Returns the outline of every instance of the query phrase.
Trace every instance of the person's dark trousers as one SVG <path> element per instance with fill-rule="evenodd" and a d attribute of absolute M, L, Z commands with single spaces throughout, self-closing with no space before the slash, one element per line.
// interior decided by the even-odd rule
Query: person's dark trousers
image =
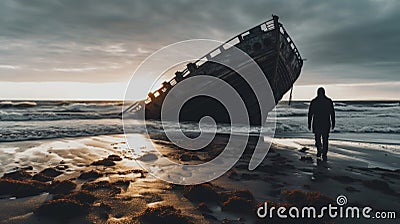
<path fill-rule="evenodd" d="M 317 156 L 323 155 L 322 156 L 325 160 L 327 157 L 328 148 L 328 144 L 329 132 L 315 132 L 315 144 L 317 148 Z M 321 141 L 321 137 L 322 139 L 322 144 Z"/>

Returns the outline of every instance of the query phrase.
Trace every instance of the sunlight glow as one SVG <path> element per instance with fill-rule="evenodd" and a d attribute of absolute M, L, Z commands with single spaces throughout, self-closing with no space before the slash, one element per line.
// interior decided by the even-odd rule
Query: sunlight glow
<path fill-rule="evenodd" d="M 127 83 L 123 82 L 90 83 L 80 82 L 0 82 L 0 92 L 2 100 L 24 100 L 28 99 L 41 100 L 54 100 L 58 99 L 69 100 L 124 100 L 125 90 Z M 293 100 L 309 100 L 315 97 L 317 88 L 323 86 L 326 90 L 328 96 L 335 100 L 399 100 L 398 91 L 400 88 L 400 82 L 378 82 L 374 83 L 340 84 L 312 85 L 298 85 L 294 86 L 293 95 Z M 147 95 L 146 85 L 152 84 L 150 79 L 143 78 L 139 81 L 143 82 L 143 89 L 137 89 L 134 96 L 129 96 L 127 100 L 137 100 L 144 99 Z M 289 92 L 284 96 L 283 100 L 289 100 Z M 155 87 L 159 87 L 156 83 Z"/>

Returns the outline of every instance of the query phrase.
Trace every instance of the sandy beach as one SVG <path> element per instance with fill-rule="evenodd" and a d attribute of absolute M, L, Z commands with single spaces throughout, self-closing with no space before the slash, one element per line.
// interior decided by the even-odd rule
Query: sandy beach
<path fill-rule="evenodd" d="M 226 140 L 224 136 L 218 137 L 219 141 L 195 155 L 176 148 L 170 143 L 162 138 L 150 141 L 144 135 L 132 134 L 127 137 L 134 139 L 137 145 L 128 147 L 124 135 L 112 135 L 3 143 L 0 150 L 1 171 L 0 190 L 0 219 L 2 223 L 193 223 L 268 223 L 272 220 L 257 218 L 256 209 L 265 202 L 277 205 L 291 205 L 300 207 L 307 204 L 320 205 L 327 203 L 335 203 L 337 196 L 346 195 L 349 205 L 370 206 L 376 211 L 397 211 L 400 206 L 400 194 L 399 146 L 392 144 L 378 144 L 333 140 L 331 142 L 329 162 L 323 163 L 315 158 L 315 148 L 311 139 L 301 138 L 276 138 L 266 158 L 258 168 L 252 171 L 248 171 L 248 162 L 251 156 L 251 142 L 239 162 L 224 175 L 208 183 L 192 186 L 175 185 L 157 179 L 140 166 L 137 161 L 154 161 L 159 159 L 148 145 L 151 141 L 162 154 L 170 159 L 186 163 L 202 163 L 220 152 L 219 148 Z M 311 223 L 349 223 L 346 219 L 318 219 Z M 351 223 L 374 223 L 373 220 L 353 219 Z M 273 219 L 274 223 L 290 223 L 294 220 L 281 220 Z M 384 223 L 396 223 L 396 220 L 380 220 Z"/>
<path fill-rule="evenodd" d="M 60 0 L 0 0 L 0 186 L 0 224 L 355 224 L 400 224 L 400 24 L 400 1 L 391 0 L 341 1 L 281 1 L 273 0 L 233 1 L 155 0 L 150 1 Z"/>

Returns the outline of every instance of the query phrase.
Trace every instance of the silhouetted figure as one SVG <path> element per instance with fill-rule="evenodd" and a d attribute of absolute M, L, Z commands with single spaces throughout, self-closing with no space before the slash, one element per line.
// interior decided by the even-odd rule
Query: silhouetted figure
<path fill-rule="evenodd" d="M 311 131 L 311 126 L 313 132 L 315 135 L 315 144 L 317 148 L 317 157 L 320 157 L 322 155 L 323 160 L 327 162 L 328 142 L 330 128 L 334 129 L 335 125 L 335 115 L 333 103 L 331 99 L 326 96 L 324 88 L 320 87 L 317 92 L 317 97 L 312 100 L 310 104 L 308 115 L 308 127 Z M 321 136 L 322 138 L 322 145 L 321 142 Z"/>

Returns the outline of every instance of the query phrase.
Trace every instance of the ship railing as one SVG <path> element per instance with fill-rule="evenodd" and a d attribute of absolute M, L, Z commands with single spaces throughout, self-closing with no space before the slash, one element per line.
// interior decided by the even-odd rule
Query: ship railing
<path fill-rule="evenodd" d="M 247 30 L 228 40 L 219 46 L 215 48 L 205 55 L 193 63 L 199 66 L 205 62 L 219 55 L 219 54 L 241 42 L 246 36 L 250 34 L 250 31 L 258 27 L 263 31 L 266 32 L 271 31 L 275 29 L 274 21 L 275 20 L 271 19 L 267 21 L 266 21 Z M 183 71 L 184 77 L 189 73 L 186 72 L 188 72 L 187 68 Z"/>
<path fill-rule="evenodd" d="M 280 26 L 279 32 L 280 30 L 280 32 L 284 37 L 294 53 L 295 53 L 296 56 L 299 61 L 302 61 L 302 59 L 298 50 L 296 46 L 290 37 L 285 29 L 282 25 L 283 24 L 279 24 Z"/>
<path fill-rule="evenodd" d="M 142 109 L 142 102 L 144 101 L 137 101 L 138 102 L 134 102 L 132 105 L 125 109 L 123 113 L 127 112 L 131 112 L 134 113 Z"/>
<path fill-rule="evenodd" d="M 235 45 L 241 42 L 246 36 L 250 34 L 250 31 L 258 27 L 265 32 L 271 31 L 276 29 L 273 18 L 269 20 L 264 22 L 251 28 L 228 40 L 205 55 L 193 63 L 198 67 L 207 61 L 208 61 L 217 56 L 226 50 Z M 281 24 L 279 22 L 279 27 L 280 31 L 288 41 L 298 60 L 302 60 L 297 48 Z M 168 81 L 171 88 L 179 82 L 175 78 L 175 77 Z M 165 87 L 161 87 L 161 88 L 153 92 L 153 94 L 158 96 L 164 93 L 166 91 L 160 91 Z M 190 73 L 187 67 L 182 72 L 183 79 Z M 146 104 L 152 102 L 151 98 L 147 97 L 145 101 Z"/>

